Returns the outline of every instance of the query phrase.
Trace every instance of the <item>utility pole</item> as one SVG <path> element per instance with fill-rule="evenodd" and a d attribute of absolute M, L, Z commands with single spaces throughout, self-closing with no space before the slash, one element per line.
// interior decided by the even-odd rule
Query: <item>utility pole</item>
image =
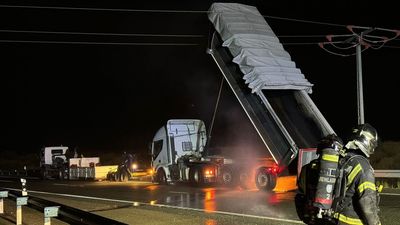
<path fill-rule="evenodd" d="M 357 70 L 357 98 L 358 118 L 358 124 L 364 124 L 365 120 L 364 119 L 364 108 L 363 93 L 363 89 L 362 70 L 362 66 L 361 49 L 361 45 L 362 44 L 358 44 L 356 48 L 356 52 Z M 360 43 L 361 39 L 360 37 L 359 39 L 359 43 Z"/>
<path fill-rule="evenodd" d="M 400 31 L 396 30 L 392 30 L 380 28 L 375 28 L 355 26 L 350 26 L 346 26 L 351 33 L 352 34 L 336 35 L 326 35 L 328 42 L 319 43 L 319 46 L 328 52 L 335 55 L 344 56 L 349 56 L 356 55 L 357 95 L 357 110 L 358 124 L 365 124 L 364 109 L 363 79 L 362 72 L 362 52 L 368 48 L 377 49 L 381 48 L 385 43 L 396 38 L 400 35 Z M 382 33 L 396 33 L 393 37 L 389 38 L 383 35 Z M 332 46 L 334 50 L 329 50 L 326 46 Z M 355 48 L 356 52 L 347 52 L 354 48 Z M 373 31 L 380 35 L 372 35 Z"/>

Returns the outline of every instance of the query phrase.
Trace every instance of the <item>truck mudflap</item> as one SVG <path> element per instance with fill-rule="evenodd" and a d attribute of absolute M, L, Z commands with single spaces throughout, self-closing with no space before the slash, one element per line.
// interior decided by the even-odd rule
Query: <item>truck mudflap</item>
<path fill-rule="evenodd" d="M 282 168 L 287 167 L 297 155 L 299 148 L 311 148 L 316 147 L 318 140 L 325 136 L 334 132 L 306 92 L 303 90 L 261 90 L 254 93 L 245 83 L 243 78 L 243 74 L 237 64 L 232 62 L 233 57 L 227 48 L 222 46 L 222 41 L 218 33 L 214 32 L 208 52 L 213 58 L 236 97 L 271 155 L 277 164 Z"/>

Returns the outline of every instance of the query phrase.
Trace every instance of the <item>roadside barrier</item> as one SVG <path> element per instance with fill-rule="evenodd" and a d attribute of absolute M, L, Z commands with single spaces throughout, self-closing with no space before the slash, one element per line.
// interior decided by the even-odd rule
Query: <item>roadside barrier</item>
<path fill-rule="evenodd" d="M 378 185 L 383 185 L 384 188 L 400 188 L 400 170 L 375 170 L 375 175 L 376 181 Z"/>
<path fill-rule="evenodd" d="M 4 198 L 7 198 L 16 202 L 16 225 L 22 225 L 22 205 L 36 210 L 43 213 L 44 221 L 44 225 L 51 225 L 51 218 L 57 218 L 57 219 L 70 224 L 89 225 L 107 224 L 108 225 L 127 225 L 127 224 L 98 215 L 75 208 L 74 208 L 61 204 L 32 196 L 28 196 L 28 192 L 25 179 L 20 179 L 22 186 L 21 191 L 7 190 L 0 190 L 0 214 L 4 214 Z"/>

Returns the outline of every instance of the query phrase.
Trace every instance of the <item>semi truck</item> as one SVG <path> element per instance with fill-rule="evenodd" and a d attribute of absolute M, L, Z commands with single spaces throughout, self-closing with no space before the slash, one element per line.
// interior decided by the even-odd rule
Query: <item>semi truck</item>
<path fill-rule="evenodd" d="M 255 174 L 256 184 L 259 189 L 271 190 L 275 187 L 276 179 L 279 169 L 274 161 L 270 158 L 261 158 L 254 160 L 251 164 L 245 161 L 239 161 L 219 155 L 213 155 L 207 154 L 207 137 L 205 125 L 203 121 L 198 119 L 171 119 L 162 127 L 158 130 L 153 139 L 151 147 L 152 163 L 152 167 L 155 172 L 154 181 L 163 184 L 179 182 L 186 182 L 196 186 L 207 184 L 221 184 L 227 186 L 232 186 L 239 185 L 244 188 L 248 187 L 251 174 Z"/>
<path fill-rule="evenodd" d="M 67 155 L 68 147 L 64 146 L 51 146 L 49 147 L 45 147 L 41 148 L 40 153 L 40 174 L 43 179 L 55 178 L 60 179 L 68 179 L 68 160 Z"/>
<path fill-rule="evenodd" d="M 214 30 L 210 37 L 209 46 L 207 52 L 214 61 L 251 122 L 272 159 L 273 163 L 262 165 L 255 169 L 254 177 L 247 178 L 253 180 L 260 189 L 269 190 L 273 189 L 277 174 L 288 169 L 296 159 L 300 149 L 315 149 L 319 140 L 326 135 L 335 133 L 332 128 L 314 103 L 310 96 L 313 86 L 292 60 L 289 53 L 285 50 L 277 37 L 256 7 L 235 3 L 213 3 L 208 11 L 208 17 Z M 155 173 L 154 178 L 156 182 L 165 183 L 182 180 L 197 184 L 215 182 L 231 177 L 240 181 L 241 177 L 252 176 L 248 168 L 242 168 L 238 162 L 231 162 L 223 157 L 215 157 L 203 156 L 206 140 L 204 123 L 196 120 L 169 120 L 165 126 L 158 131 L 152 142 L 152 163 Z M 229 169 L 233 172 L 225 173 Z"/>

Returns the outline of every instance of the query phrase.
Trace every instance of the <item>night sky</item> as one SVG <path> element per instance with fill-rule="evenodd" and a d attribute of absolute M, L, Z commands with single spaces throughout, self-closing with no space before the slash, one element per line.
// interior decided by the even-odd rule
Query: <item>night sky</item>
<path fill-rule="evenodd" d="M 155 132 L 170 118 L 200 118 L 210 125 L 221 79 L 221 74 L 213 60 L 206 52 L 208 37 L 211 26 L 206 15 L 212 1 L 184 1 L 180 2 L 164 1 L 149 1 L 125 3 L 121 1 L 86 3 L 75 1 L 0 1 L 0 47 L 1 65 L 0 100 L 1 107 L 0 122 L 1 128 L 0 151 L 16 150 L 34 152 L 46 145 L 62 145 L 79 148 L 82 152 L 121 152 L 125 150 L 144 153 Z M 350 34 L 343 25 L 355 25 L 393 29 L 400 29 L 400 17 L 394 6 L 377 0 L 374 4 L 367 4 L 363 1 L 261 1 L 237 1 L 256 6 L 266 19 L 300 69 L 314 86 L 311 97 L 336 132 L 343 137 L 357 123 L 356 84 L 356 56 L 343 57 L 330 54 L 319 47 L 317 43 L 327 40 L 322 36 L 330 34 Z M 369 49 L 363 52 L 363 61 L 365 120 L 377 128 L 382 140 L 400 140 L 398 69 L 400 50 L 400 37 L 377 50 Z M 261 142 L 232 92 L 226 85 L 223 90 L 211 144 L 214 148 L 247 145 L 257 148 L 263 148 Z M 51 8 L 21 7 L 8 7 L 16 4 L 23 6 L 45 6 Z M 304 38 L 298 35 L 317 36 Z M 75 11 L 64 7 L 81 9 Z M 136 34 L 132 35 L 113 35 L 109 34 Z M 122 9 L 118 10 L 103 10 L 99 9 Z M 81 33 L 98 33 L 93 35 Z"/>

